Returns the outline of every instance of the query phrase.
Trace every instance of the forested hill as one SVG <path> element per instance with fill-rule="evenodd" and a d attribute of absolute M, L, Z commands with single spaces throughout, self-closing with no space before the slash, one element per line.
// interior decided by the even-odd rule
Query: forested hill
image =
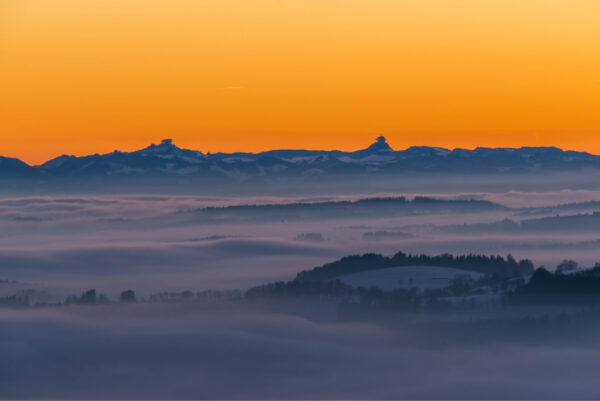
<path fill-rule="evenodd" d="M 209 207 L 188 211 L 182 211 L 186 213 L 193 213 L 204 218 L 269 218 L 292 219 L 328 218 L 346 218 L 350 216 L 360 217 L 381 216 L 391 217 L 401 215 L 448 213 L 467 213 L 506 210 L 504 206 L 484 200 L 462 199 L 440 199 L 418 196 L 411 200 L 402 196 L 397 197 L 376 197 L 353 200 L 343 200 L 312 202 L 301 202 L 274 204 L 239 205 L 216 207 Z"/>
<path fill-rule="evenodd" d="M 469 255 L 454 256 L 449 254 L 435 256 L 406 254 L 398 251 L 393 257 L 388 257 L 378 254 L 372 253 L 348 256 L 334 262 L 308 270 L 299 272 L 295 279 L 299 281 L 317 281 L 326 280 L 348 274 L 371 270 L 375 270 L 401 266 L 437 266 L 450 267 L 506 278 L 516 277 L 531 274 L 535 271 L 533 263 L 527 259 L 518 261 L 509 255 L 505 258 L 501 256 Z"/>

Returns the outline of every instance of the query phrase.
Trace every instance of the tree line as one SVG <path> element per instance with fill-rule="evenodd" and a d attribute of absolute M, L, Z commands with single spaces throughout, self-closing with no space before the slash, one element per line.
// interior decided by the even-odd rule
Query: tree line
<path fill-rule="evenodd" d="M 528 259 L 517 261 L 509 254 L 506 259 L 501 256 L 492 256 L 471 254 L 455 256 L 448 254 L 433 256 L 422 254 L 415 255 L 398 252 L 390 258 L 379 254 L 371 253 L 348 256 L 334 262 L 308 270 L 299 272 L 296 277 L 296 281 L 315 281 L 328 280 L 342 275 L 401 266 L 434 266 L 449 267 L 481 273 L 491 276 L 495 276 L 499 279 L 508 279 L 530 274 L 534 271 L 534 264 Z"/>

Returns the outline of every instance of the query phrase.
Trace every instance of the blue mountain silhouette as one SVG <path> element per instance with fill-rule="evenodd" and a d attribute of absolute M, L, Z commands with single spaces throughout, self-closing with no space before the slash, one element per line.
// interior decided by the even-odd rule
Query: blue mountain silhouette
<path fill-rule="evenodd" d="M 75 177 L 97 177 L 184 176 L 227 177 L 239 180 L 250 177 L 303 176 L 333 176 L 343 174 L 360 174 L 371 175 L 410 172 L 462 173 L 498 173 L 578 171 L 588 169 L 600 169 L 600 156 L 583 152 L 567 151 L 552 147 L 490 148 L 479 147 L 472 150 L 417 146 L 397 151 L 391 148 L 382 135 L 372 144 L 365 149 L 353 152 L 308 150 L 274 150 L 257 153 L 209 153 L 179 148 L 169 139 L 133 152 L 116 151 L 105 154 L 96 154 L 82 157 L 63 155 L 38 166 L 30 166 L 17 159 L 0 157 L 0 178 L 32 178 L 45 179 Z"/>

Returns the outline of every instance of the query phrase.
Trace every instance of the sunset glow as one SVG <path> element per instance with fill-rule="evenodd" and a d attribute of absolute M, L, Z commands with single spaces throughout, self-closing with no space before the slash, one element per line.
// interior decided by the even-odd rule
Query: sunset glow
<path fill-rule="evenodd" d="M 37 164 L 62 153 L 79 154 L 137 149 L 168 136 L 179 145 L 204 151 L 257 151 L 276 148 L 355 149 L 366 147 L 377 135 L 384 134 L 395 149 L 416 145 L 454 147 L 548 145 L 600 153 L 600 1 L 505 0 L 421 1 L 369 0 L 171 0 L 55 0 L 5 0 L 0 3 L 0 154 Z"/>

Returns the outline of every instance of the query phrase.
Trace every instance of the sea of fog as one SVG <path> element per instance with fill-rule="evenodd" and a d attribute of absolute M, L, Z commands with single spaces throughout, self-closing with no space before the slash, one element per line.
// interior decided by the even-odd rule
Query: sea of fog
<path fill-rule="evenodd" d="M 364 323 L 337 321 L 334 305 L 324 302 L 303 305 L 203 306 L 188 304 L 150 304 L 46 307 L 21 310 L 0 308 L 0 398 L 129 399 L 232 399 L 420 399 L 599 398 L 595 375 L 600 367 L 600 356 L 596 342 L 544 341 L 482 339 L 475 343 L 443 341 L 444 332 L 404 330 Z M 574 259 L 582 266 L 591 266 L 599 260 L 600 228 L 583 228 L 570 217 L 594 218 L 600 191 L 569 190 L 552 192 L 460 193 L 449 194 L 387 193 L 309 197 L 218 197 L 151 195 L 83 195 L 0 198 L 0 297 L 30 290 L 39 301 L 55 302 L 93 288 L 114 300 L 125 289 L 134 289 L 141 300 L 159 291 L 171 291 L 245 288 L 268 282 L 293 279 L 296 273 L 352 254 L 374 252 L 391 255 L 399 251 L 409 253 L 498 254 L 530 259 L 551 269 L 563 259 Z M 503 206 L 489 211 L 461 210 L 393 215 L 373 211 L 368 215 L 305 218 L 272 216 L 268 210 L 260 217 L 229 209 L 215 217 L 203 211 L 205 207 L 322 202 L 403 195 L 409 198 L 425 195 L 442 199 L 473 199 L 490 201 Z M 559 217 L 559 224 L 505 228 L 497 222 Z"/>
<path fill-rule="evenodd" d="M 19 281 L 16 286 L 46 290 L 60 298 L 73 291 L 95 288 L 112 295 L 125 288 L 133 288 L 144 294 L 165 290 L 228 288 L 244 288 L 270 281 L 292 279 L 298 271 L 326 263 L 350 254 L 374 252 L 390 255 L 399 251 L 432 254 L 448 253 L 457 254 L 478 253 L 506 255 L 532 259 L 536 265 L 552 268 L 563 259 L 574 259 L 582 265 L 592 265 L 600 259 L 596 252 L 600 239 L 600 230 L 583 230 L 565 225 L 557 229 L 506 231 L 493 226 L 481 228 L 480 224 L 562 215 L 593 213 L 598 205 L 572 210 L 553 210 L 552 205 L 600 200 L 600 192 L 568 190 L 548 193 L 507 192 L 498 194 L 472 193 L 448 195 L 426 195 L 446 199 L 484 199 L 509 207 L 505 210 L 472 213 L 468 210 L 446 213 L 433 212 L 389 217 L 375 212 L 368 216 L 349 215 L 345 218 L 285 218 L 268 216 L 245 218 L 243 212 L 221 219 L 208 219 L 197 211 L 206 207 L 252 204 L 276 204 L 361 199 L 365 196 L 324 196 L 317 198 L 227 198 L 149 195 L 129 196 L 104 195 L 88 196 L 0 198 L 0 280 Z M 410 199 L 421 194 L 386 194 L 368 196 L 406 196 Z M 0 293 L 13 292 L 14 286 L 0 286 Z"/>

